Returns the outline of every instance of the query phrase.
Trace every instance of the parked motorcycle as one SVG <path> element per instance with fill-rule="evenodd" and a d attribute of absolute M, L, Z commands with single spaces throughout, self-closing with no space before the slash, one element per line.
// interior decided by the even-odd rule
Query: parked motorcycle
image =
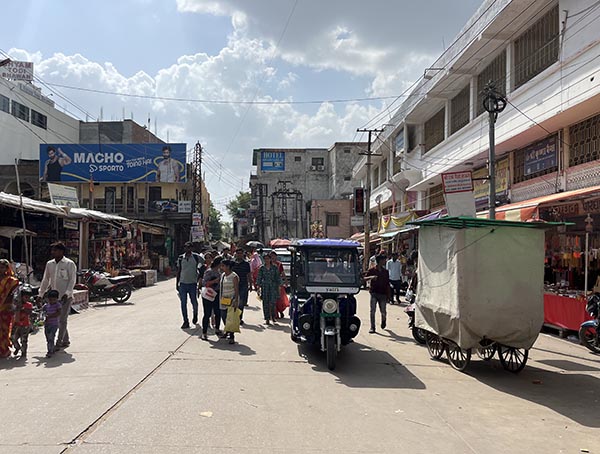
<path fill-rule="evenodd" d="M 586 310 L 594 320 L 585 321 L 581 326 L 579 330 L 579 336 L 581 343 L 593 352 L 600 353 L 600 335 L 599 331 L 600 307 L 600 293 L 594 293 L 587 298 Z"/>
<path fill-rule="evenodd" d="M 111 298 L 117 303 L 125 303 L 131 296 L 133 288 L 133 282 L 134 276 L 128 275 L 113 277 L 106 273 L 89 269 L 77 274 L 82 277 L 82 283 L 75 286 L 76 289 L 88 290 L 90 297 L 102 298 L 107 299 Z"/>
<path fill-rule="evenodd" d="M 420 344 L 426 344 L 426 331 L 420 328 L 415 327 L 415 304 L 416 296 L 413 290 L 408 289 L 406 293 L 406 301 L 409 305 L 405 308 L 405 312 L 409 319 L 408 325 L 411 330 L 414 339 Z"/>

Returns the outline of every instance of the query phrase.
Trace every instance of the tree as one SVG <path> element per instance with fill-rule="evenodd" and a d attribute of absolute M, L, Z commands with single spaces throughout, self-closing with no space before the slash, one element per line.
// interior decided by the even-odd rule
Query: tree
<path fill-rule="evenodd" d="M 209 211 L 209 218 L 208 222 L 209 232 L 211 235 L 213 240 L 220 240 L 222 237 L 222 231 L 221 214 L 214 206 L 211 201 Z"/>
<path fill-rule="evenodd" d="M 246 210 L 250 208 L 250 202 L 252 197 L 250 192 L 239 192 L 235 199 L 226 204 L 226 208 L 231 217 L 235 218 L 239 216 L 241 210 Z"/>

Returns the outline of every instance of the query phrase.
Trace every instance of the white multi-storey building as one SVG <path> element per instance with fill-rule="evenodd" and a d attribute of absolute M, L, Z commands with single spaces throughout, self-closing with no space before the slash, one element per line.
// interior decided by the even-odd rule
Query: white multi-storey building
<path fill-rule="evenodd" d="M 475 177 L 482 178 L 487 175 L 488 143 L 488 116 L 483 107 L 483 88 L 490 79 L 507 98 L 508 104 L 496 121 L 496 159 L 497 197 L 500 203 L 508 204 L 560 193 L 567 199 L 570 191 L 600 184 L 600 4 L 594 0 L 486 0 L 464 27 L 454 42 L 423 75 L 396 111 L 391 125 L 387 125 L 374 145 L 374 151 L 383 156 L 374 157 L 371 169 L 371 210 L 381 209 L 387 215 L 397 199 L 397 211 L 439 209 L 445 205 L 440 176 L 447 171 L 472 170 Z M 475 195 L 479 211 L 487 208 L 487 180 L 475 180 Z M 354 176 L 365 182 L 367 167 L 364 156 L 354 167 Z"/>

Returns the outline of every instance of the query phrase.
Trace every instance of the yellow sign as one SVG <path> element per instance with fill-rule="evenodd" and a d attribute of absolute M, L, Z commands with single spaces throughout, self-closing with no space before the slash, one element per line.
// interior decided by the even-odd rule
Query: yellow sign
<path fill-rule="evenodd" d="M 487 198 L 489 194 L 489 185 L 488 180 L 480 179 L 478 178 L 486 178 L 488 175 L 488 171 L 486 167 L 473 171 L 473 178 L 474 194 L 475 200 L 481 200 Z M 508 189 L 509 167 L 509 159 L 507 158 L 501 160 L 496 163 L 496 194 L 500 194 L 506 192 Z"/>

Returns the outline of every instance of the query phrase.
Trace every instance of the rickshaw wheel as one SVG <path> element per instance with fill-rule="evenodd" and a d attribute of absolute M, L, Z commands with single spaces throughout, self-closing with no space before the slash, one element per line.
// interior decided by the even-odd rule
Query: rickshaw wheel
<path fill-rule="evenodd" d="M 463 349 L 453 342 L 450 342 L 447 347 L 447 355 L 451 366 L 455 369 L 462 372 L 467 368 L 470 362 L 471 356 L 471 349 Z"/>
<path fill-rule="evenodd" d="M 492 359 L 497 350 L 497 346 L 495 342 L 491 341 L 488 341 L 482 344 L 480 343 L 481 347 L 478 347 L 476 350 L 477 355 L 483 360 L 488 361 Z"/>
<path fill-rule="evenodd" d="M 435 334 L 430 332 L 426 332 L 426 345 L 428 350 L 431 357 L 438 360 L 443 356 L 445 349 L 445 345 L 441 338 Z"/>
<path fill-rule="evenodd" d="M 528 350 L 505 346 L 503 345 L 499 345 L 499 353 L 500 361 L 505 370 L 509 371 L 516 374 L 520 372 L 525 366 L 527 362 L 528 358 Z"/>

